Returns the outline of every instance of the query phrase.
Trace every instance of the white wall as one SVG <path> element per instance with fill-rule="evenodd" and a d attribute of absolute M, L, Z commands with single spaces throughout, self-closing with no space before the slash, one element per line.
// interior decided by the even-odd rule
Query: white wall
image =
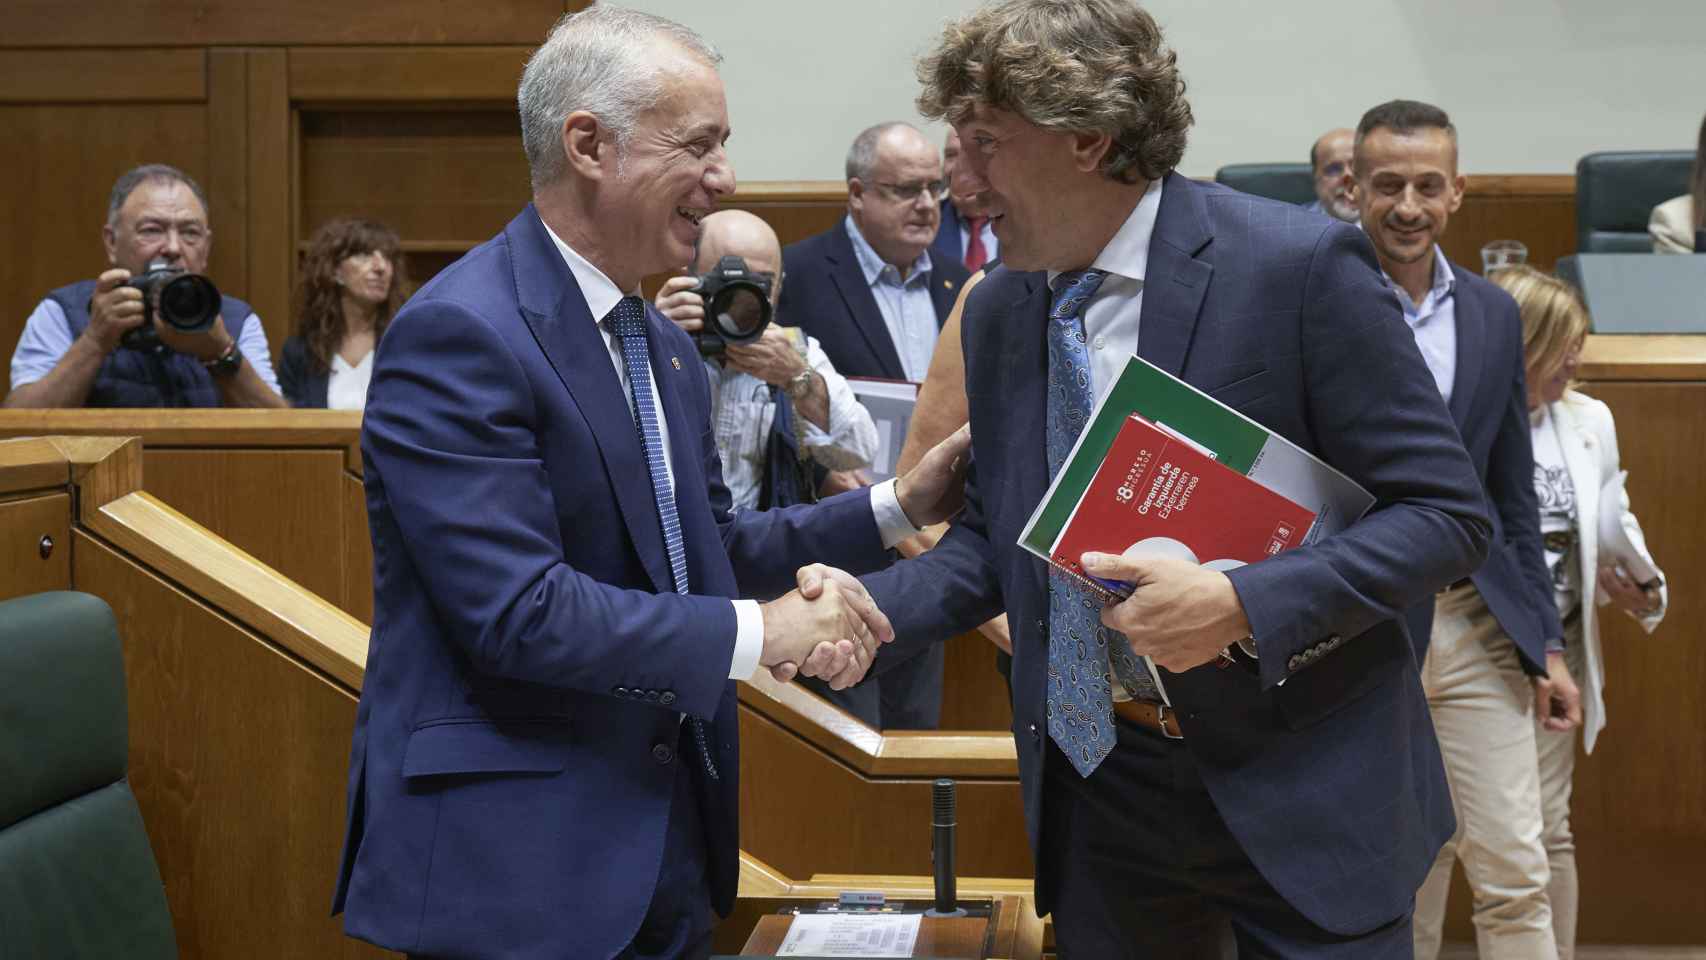
<path fill-rule="evenodd" d="M 1605 149 L 1691 149 L 1706 105 L 1706 0 L 1363 0 L 1358 4 L 1323 0 L 1148 0 L 1179 58 L 1197 120 L 1181 170 L 1205 176 L 1227 162 L 1305 160 L 1313 137 L 1334 125 L 1354 126 L 1364 108 L 1399 95 L 1434 102 L 1450 112 L 1460 131 L 1464 170 L 1485 173 L 1569 173 L 1582 153 Z M 840 179 L 846 146 L 861 128 L 883 120 L 916 118 L 913 60 L 937 35 L 941 22 L 978 6 L 973 0 L 626 0 L 634 6 L 682 21 L 720 47 L 734 133 L 730 148 L 738 178 L 750 180 Z"/>

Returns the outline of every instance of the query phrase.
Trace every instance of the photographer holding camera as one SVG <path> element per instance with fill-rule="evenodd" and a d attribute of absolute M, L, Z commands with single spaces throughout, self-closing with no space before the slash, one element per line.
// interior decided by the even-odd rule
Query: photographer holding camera
<path fill-rule="evenodd" d="M 7 407 L 284 407 L 271 366 L 270 353 L 261 321 L 245 302 L 221 294 L 203 274 L 212 242 L 204 193 L 192 179 L 173 167 L 153 163 L 128 170 L 114 185 L 102 238 L 112 267 L 97 277 L 51 291 L 28 318 L 13 358 Z"/>
<path fill-rule="evenodd" d="M 783 506 L 816 499 L 815 465 L 831 472 L 867 467 L 879 444 L 875 424 L 815 341 L 796 328 L 782 327 L 755 316 L 763 306 L 773 311 L 781 290 L 781 247 L 773 230 L 761 219 L 746 211 L 726 210 L 705 217 L 694 270 L 699 275 L 670 278 L 658 292 L 655 307 L 698 341 L 711 383 L 714 428 L 725 479 L 736 509 Z M 705 324 L 707 299 L 720 306 L 708 330 Z M 757 289 L 767 294 L 767 303 L 755 302 Z"/>

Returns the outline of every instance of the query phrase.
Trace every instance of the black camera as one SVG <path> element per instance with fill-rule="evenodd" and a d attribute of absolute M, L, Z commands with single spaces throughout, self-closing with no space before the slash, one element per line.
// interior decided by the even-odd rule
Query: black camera
<path fill-rule="evenodd" d="M 222 297 L 215 285 L 205 276 L 191 273 L 164 260 L 157 259 L 149 263 L 143 273 L 124 284 L 142 292 L 144 309 L 142 325 L 126 332 L 121 342 L 128 347 L 145 349 L 158 343 L 158 336 L 154 329 L 154 319 L 157 312 L 161 321 L 175 330 L 190 334 L 202 332 L 210 328 L 219 315 Z"/>
<path fill-rule="evenodd" d="M 769 297 L 773 279 L 770 273 L 751 271 L 742 256 L 723 256 L 711 271 L 701 276 L 693 290 L 704 299 L 706 316 L 704 327 L 694 336 L 702 356 L 714 356 L 723 353 L 728 344 L 749 344 L 760 338 L 771 320 L 772 310 Z"/>

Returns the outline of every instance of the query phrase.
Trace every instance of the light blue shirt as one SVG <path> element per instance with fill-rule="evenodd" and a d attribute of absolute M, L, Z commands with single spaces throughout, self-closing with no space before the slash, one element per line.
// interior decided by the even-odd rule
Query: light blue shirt
<path fill-rule="evenodd" d="M 849 215 L 843 221 L 867 282 L 870 286 L 907 380 L 922 383 L 928 371 L 939 328 L 929 286 L 932 266 L 928 251 L 921 252 L 904 281 L 895 266 L 882 260 Z"/>
<path fill-rule="evenodd" d="M 49 299 L 43 299 L 27 320 L 11 362 L 11 390 L 45 378 L 70 348 L 74 340 L 68 320 L 59 304 Z M 272 365 L 270 352 L 263 324 L 257 314 L 249 314 L 238 338 L 238 348 L 261 380 L 276 393 L 280 391 Z"/>
<path fill-rule="evenodd" d="M 1455 321 L 1455 277 L 1449 262 L 1436 243 L 1434 250 L 1434 263 L 1432 284 L 1420 305 L 1414 303 L 1407 292 L 1382 271 L 1383 278 L 1396 293 L 1417 345 L 1443 399 L 1449 404 L 1452 395 L 1455 373 L 1457 332 Z"/>

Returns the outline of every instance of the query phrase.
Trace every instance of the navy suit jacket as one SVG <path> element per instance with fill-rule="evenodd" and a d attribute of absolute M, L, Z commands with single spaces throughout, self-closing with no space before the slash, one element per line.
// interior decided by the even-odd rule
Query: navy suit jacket
<path fill-rule="evenodd" d="M 1381 281 L 1369 241 L 1357 230 L 1292 207 L 1169 174 L 1150 247 L 1137 353 L 1326 460 L 1376 495 L 1372 512 L 1337 536 L 1228 573 L 1253 628 L 1261 659 L 1222 669 L 1210 664 L 1165 679 L 1189 748 L 1222 817 L 1261 873 L 1310 920 L 1342 935 L 1365 931 L 1402 915 L 1454 824 L 1444 773 L 1401 612 L 1479 565 L 1489 535 L 1476 476 L 1393 295 Z M 999 267 L 968 295 L 964 347 L 973 454 L 965 514 L 932 551 L 865 579 L 901 639 L 878 656 L 877 669 L 906 654 L 911 638 L 954 635 L 1006 608 L 1013 637 L 1012 715 L 1032 851 L 1050 835 L 1041 810 L 1048 648 L 1046 566 L 1015 543 L 1049 482 L 1045 451 L 1047 275 Z M 1038 870 L 1038 910 L 1050 910 L 1058 878 Z"/>
<path fill-rule="evenodd" d="M 777 312 L 783 323 L 799 326 L 818 339 L 834 367 L 841 375 L 902 380 L 907 378 L 877 303 L 862 270 L 843 219 L 827 231 L 786 246 L 784 253 L 785 281 Z M 958 256 L 944 259 L 933 254 L 929 288 L 939 328 L 946 319 L 968 275 Z"/>
<path fill-rule="evenodd" d="M 1545 642 L 1563 634 L 1541 541 L 1526 394 L 1520 311 L 1509 293 L 1453 263 L 1455 282 L 1456 360 L 1450 413 L 1482 481 L 1494 532 L 1488 557 L 1471 579 L 1506 635 L 1513 640 L 1527 674 L 1546 675 Z M 1431 634 L 1433 603 L 1429 597 L 1406 613 L 1419 662 L 1425 655 Z"/>
<path fill-rule="evenodd" d="M 715 775 L 699 793 L 714 906 L 728 911 L 738 870 L 736 694 L 727 674 L 737 629 L 729 597 L 789 590 L 798 564 L 819 558 L 870 571 L 886 560 L 867 494 L 859 490 L 810 507 L 731 514 L 709 419 L 709 383 L 689 336 L 648 309 L 654 379 L 667 422 L 692 595 L 675 594 L 642 446 L 625 395 L 586 302 L 531 205 L 499 234 L 445 270 L 418 292 L 387 329 L 377 355 L 361 436 L 375 566 L 375 615 L 351 755 L 347 841 L 334 903 L 351 935 L 406 952 L 461 957 L 612 957 L 636 934 L 659 874 L 676 771 L 680 714 L 704 720 Z"/>
<path fill-rule="evenodd" d="M 281 349 L 281 358 L 277 373 L 283 395 L 293 408 L 326 408 L 328 404 L 329 371 L 316 371 L 304 339 L 299 336 L 292 336 L 285 341 Z"/>
<path fill-rule="evenodd" d="M 943 262 L 955 262 L 963 265 L 965 257 L 964 245 L 960 236 L 961 221 L 956 208 L 950 200 L 944 198 L 940 204 L 941 213 L 939 230 L 930 248 L 932 263 Z"/>

